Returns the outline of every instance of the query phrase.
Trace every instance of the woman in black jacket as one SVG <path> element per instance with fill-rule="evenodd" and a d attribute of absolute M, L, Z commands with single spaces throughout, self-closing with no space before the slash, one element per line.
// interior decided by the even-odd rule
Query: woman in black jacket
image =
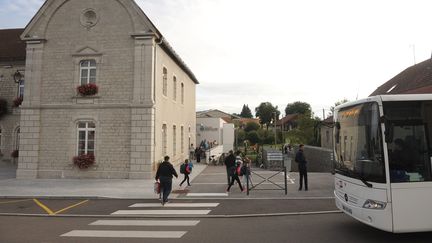
<path fill-rule="evenodd" d="M 168 203 L 168 197 L 171 192 L 172 188 L 172 179 L 174 175 L 178 179 L 178 175 L 173 166 L 169 161 L 169 156 L 164 156 L 164 161 L 160 164 L 156 173 L 156 175 L 155 179 L 160 181 L 160 184 L 162 196 L 162 205 L 164 205 L 167 201 Z"/>

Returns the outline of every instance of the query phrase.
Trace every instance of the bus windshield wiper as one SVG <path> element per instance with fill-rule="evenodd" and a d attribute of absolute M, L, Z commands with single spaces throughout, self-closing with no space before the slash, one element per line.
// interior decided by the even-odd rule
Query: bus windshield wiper
<path fill-rule="evenodd" d="M 367 187 L 372 188 L 373 186 L 373 185 L 367 181 L 364 177 L 364 176 L 357 172 L 353 172 L 357 175 L 358 179 L 360 179 Z"/>

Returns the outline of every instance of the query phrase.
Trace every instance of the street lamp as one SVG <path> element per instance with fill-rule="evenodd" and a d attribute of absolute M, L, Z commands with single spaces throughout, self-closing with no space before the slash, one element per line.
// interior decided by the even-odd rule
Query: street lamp
<path fill-rule="evenodd" d="M 273 112 L 274 116 L 274 134 L 275 138 L 274 141 L 275 147 L 276 149 L 277 140 L 277 136 L 276 125 L 277 113 L 275 112 Z"/>
<path fill-rule="evenodd" d="M 23 76 L 19 70 L 18 70 L 14 73 L 13 78 L 15 83 L 20 83 L 20 82 L 23 78 Z"/>

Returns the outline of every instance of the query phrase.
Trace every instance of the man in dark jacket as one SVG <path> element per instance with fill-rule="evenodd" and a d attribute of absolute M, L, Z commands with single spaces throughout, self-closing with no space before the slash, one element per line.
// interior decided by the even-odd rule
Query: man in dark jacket
<path fill-rule="evenodd" d="M 168 197 L 171 192 L 172 188 L 172 177 L 174 176 L 178 179 L 178 175 L 173 166 L 169 161 L 169 156 L 164 156 L 164 161 L 160 164 L 156 173 L 156 175 L 155 179 L 160 181 L 160 184 L 162 196 L 162 205 L 164 205 L 167 201 L 168 203 Z"/>
<path fill-rule="evenodd" d="M 300 143 L 298 152 L 296 153 L 295 160 L 298 164 L 299 174 L 300 174 L 299 185 L 299 189 L 297 190 L 302 190 L 303 178 L 306 192 L 308 190 L 307 171 L 307 165 L 306 167 L 307 162 L 305 158 L 303 149 L 304 145 Z"/>
<path fill-rule="evenodd" d="M 226 167 L 227 175 L 227 183 L 228 185 L 230 184 L 230 180 L 231 174 L 230 176 L 230 171 L 232 167 L 235 167 L 236 157 L 234 155 L 232 150 L 230 150 L 229 153 L 229 155 L 225 158 L 224 163 Z"/>

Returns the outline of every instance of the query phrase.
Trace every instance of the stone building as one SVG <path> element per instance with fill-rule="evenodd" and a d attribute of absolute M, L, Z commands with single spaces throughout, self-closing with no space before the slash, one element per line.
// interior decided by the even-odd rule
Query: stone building
<path fill-rule="evenodd" d="M 180 163 L 188 154 L 188 144 L 195 143 L 195 90 L 198 80 L 136 3 L 132 0 L 47 0 L 19 36 L 26 43 L 25 68 L 14 66 L 8 69 L 0 69 L 5 79 L 1 81 L 1 96 L 10 101 L 18 86 L 9 77 L 18 69 L 26 78 L 22 106 L 0 120 L 0 128 L 4 127 L 5 133 L 10 134 L 12 130 L 19 131 L 19 152 L 17 178 L 149 178 L 154 174 L 157 164 L 165 155 L 169 155 L 173 163 Z M 82 154 L 95 154 L 95 164 L 87 169 L 79 169 L 73 162 L 73 157 Z M 96 95 L 83 96 L 77 92 L 77 86 L 95 84 L 99 90 Z M 12 146 L 11 139 L 5 139 L 4 148 Z M 14 115 L 19 117 L 19 125 L 13 126 Z"/>

